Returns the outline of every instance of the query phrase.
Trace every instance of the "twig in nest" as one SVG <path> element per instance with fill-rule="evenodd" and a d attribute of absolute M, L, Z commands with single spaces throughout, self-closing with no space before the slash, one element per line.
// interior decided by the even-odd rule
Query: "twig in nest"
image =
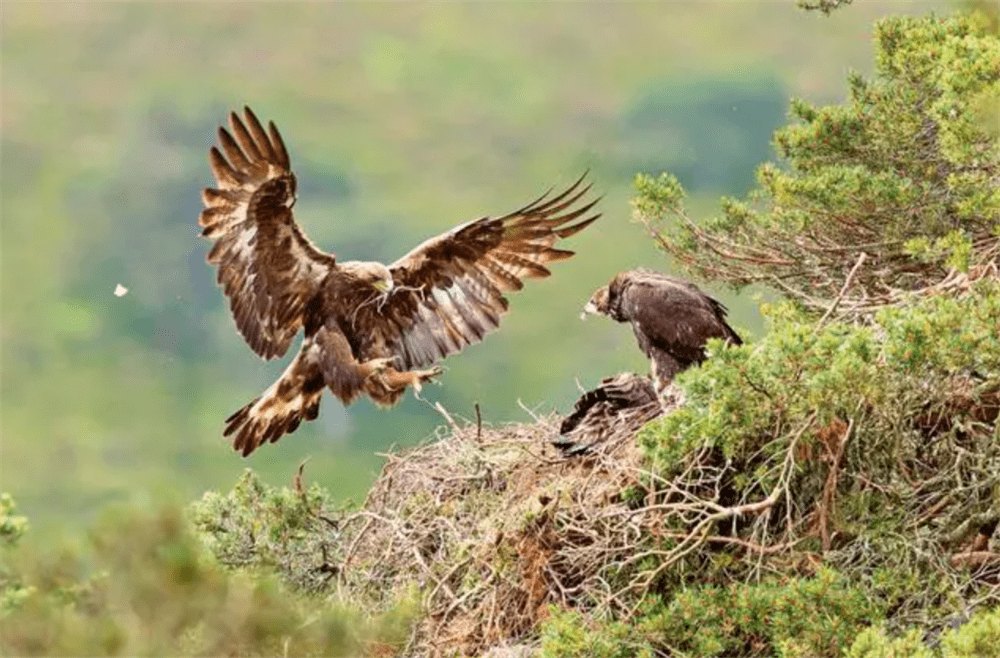
<path fill-rule="evenodd" d="M 448 412 L 444 408 L 439 401 L 434 403 L 433 405 L 426 399 L 420 396 L 418 392 L 415 389 L 413 393 L 414 398 L 426 404 L 440 413 L 445 419 L 455 434 L 460 430 L 459 426 Z"/>
<path fill-rule="evenodd" d="M 843 422 L 837 419 L 821 431 L 830 432 L 835 432 L 831 438 L 839 434 L 839 440 L 836 447 L 836 452 L 831 451 L 831 465 L 823 488 L 819 510 L 819 527 L 823 551 L 828 552 L 831 547 L 831 541 L 828 524 L 829 514 L 834 505 L 837 481 L 847 442 L 853 428 L 854 420 L 852 417 L 844 430 L 837 432 L 843 426 Z"/>
<path fill-rule="evenodd" d="M 790 474 L 793 469 L 796 444 L 802 436 L 812 425 L 818 412 L 813 412 L 809 417 L 793 434 L 786 450 L 778 481 L 769 495 L 764 499 L 757 502 L 721 508 L 713 513 L 704 515 L 700 521 L 669 551 L 652 550 L 633 555 L 623 562 L 621 567 L 637 562 L 648 556 L 655 555 L 662 559 L 656 568 L 643 574 L 617 593 L 621 595 L 630 590 L 637 589 L 645 594 L 650 585 L 669 567 L 705 543 L 710 529 L 716 522 L 743 515 L 759 513 L 772 507 L 778 502 L 782 493 L 787 491 Z M 630 612 L 634 614 L 642 604 L 644 596 L 640 596 Z M 713 504 L 713 508 L 719 507 Z"/>
<path fill-rule="evenodd" d="M 530 409 L 526 407 L 526 406 L 520 398 L 518 398 L 517 403 L 525 412 L 529 414 L 536 423 L 541 421 L 536 413 Z"/>
<path fill-rule="evenodd" d="M 312 513 L 308 506 L 308 501 L 302 483 L 302 477 L 306 463 L 311 459 L 307 456 L 299 465 L 296 474 L 293 479 L 293 487 L 306 510 Z"/>
<path fill-rule="evenodd" d="M 734 537 L 712 535 L 705 537 L 705 543 L 712 543 L 728 544 L 740 546 L 751 552 L 759 553 L 763 555 L 781 552 L 789 549 L 806 540 L 806 536 L 786 543 L 768 546 L 761 545 L 750 541 Z M 682 538 L 686 535 L 682 533 L 667 533 L 663 536 Z"/>
<path fill-rule="evenodd" d="M 817 334 L 827 320 L 834 312 L 846 294 L 852 282 L 855 275 L 860 267 L 864 262 L 867 256 L 866 252 L 861 252 L 855 264 L 848 274 L 842 287 L 839 293 L 829 308 L 816 325 L 816 332 Z"/>
<path fill-rule="evenodd" d="M 435 597 L 439 590 L 445 588 L 446 592 L 451 598 L 452 603 L 456 600 L 456 596 L 447 583 L 456 572 L 469 564 L 473 558 L 467 558 L 460 562 L 453 567 L 439 580 L 434 578 L 432 573 L 431 578 L 436 580 L 437 584 L 435 588 L 430 593 L 427 598 L 428 603 L 433 603 Z M 425 566 L 423 562 L 421 559 L 421 564 Z M 417 556 L 420 560 L 419 555 Z"/>
<path fill-rule="evenodd" d="M 481 443 L 482 437 L 482 420 L 480 406 L 477 401 L 474 406 L 475 406 L 476 415 L 477 427 L 476 439 L 477 443 Z"/>
<path fill-rule="evenodd" d="M 975 551 L 977 552 L 957 553 L 952 555 L 949 559 L 951 566 L 956 568 L 963 567 L 977 567 L 994 564 L 1000 564 L 1000 553 L 988 551 Z"/>
<path fill-rule="evenodd" d="M 354 538 L 344 555 L 343 561 L 344 569 L 341 570 L 341 574 L 345 573 L 350 562 L 359 543 L 375 521 L 375 517 L 368 516 L 365 524 Z M 355 515 L 351 518 L 359 518 L 360 515 Z"/>
<path fill-rule="evenodd" d="M 444 408 L 438 400 L 433 406 L 446 420 L 454 433 L 458 433 L 460 429 L 459 425 L 456 422 L 451 416 Z"/>
<path fill-rule="evenodd" d="M 339 530 L 339 523 L 335 520 L 323 515 L 320 510 L 316 511 L 312 510 L 308 503 L 308 499 L 302 481 L 304 467 L 311 457 L 308 457 L 301 462 L 293 479 L 293 487 L 307 513 L 324 522 L 331 526 L 335 530 Z"/>
<path fill-rule="evenodd" d="M 925 512 L 908 525 L 908 529 L 914 529 L 922 525 L 929 520 L 937 516 L 946 506 L 952 502 L 953 498 L 953 492 L 949 492 L 943 496 Z"/>

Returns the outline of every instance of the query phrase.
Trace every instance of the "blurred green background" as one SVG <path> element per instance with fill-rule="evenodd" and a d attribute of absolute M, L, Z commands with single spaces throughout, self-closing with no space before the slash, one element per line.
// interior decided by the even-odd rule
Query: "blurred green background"
<path fill-rule="evenodd" d="M 12 492 L 41 533 L 84 523 L 104 502 L 140 499 L 158 490 L 189 498 L 230 484 L 248 464 L 273 484 L 288 483 L 299 460 L 311 455 L 308 475 L 344 498 L 360 499 L 382 464 L 381 451 L 422 441 L 441 422 L 437 412 L 411 396 L 388 412 L 361 401 L 347 409 L 326 395 L 320 419 L 244 461 L 221 439 L 222 420 L 273 382 L 297 348 L 279 362 L 260 362 L 238 336 L 204 256 L 209 243 L 196 237 L 201 188 L 212 183 L 205 154 L 228 110 L 246 104 L 282 129 L 299 181 L 298 220 L 316 243 L 344 259 L 393 260 L 426 238 L 480 215 L 509 212 L 552 186 L 565 186 L 589 166 L 604 217 L 567 244 L 579 254 L 515 296 L 501 331 L 447 361 L 442 387 L 428 386 L 423 397 L 469 419 L 478 401 L 487 422 L 531 420 L 517 401 L 540 412 L 567 410 L 582 386 L 624 369 L 647 368 L 628 327 L 597 318 L 581 324 L 578 313 L 592 291 L 621 269 L 643 266 L 674 271 L 629 216 L 633 174 L 671 169 L 692 192 L 695 211 L 710 212 L 719 194 L 743 194 L 752 184 L 752 167 L 771 156 L 770 131 L 783 122 L 789 96 L 834 103 L 844 96 L 846 68 L 870 71 L 872 21 L 880 16 L 948 8 L 926 2 L 862 2 L 828 16 L 800 11 L 790 2 L 541 3 L 287 3 L 5 3 L 2 17 L 2 334 L 0 488 Z M 714 289 L 729 306 L 735 323 L 748 336 L 762 329 L 752 297 Z M 130 289 L 122 298 L 112 294 L 118 283 Z"/>

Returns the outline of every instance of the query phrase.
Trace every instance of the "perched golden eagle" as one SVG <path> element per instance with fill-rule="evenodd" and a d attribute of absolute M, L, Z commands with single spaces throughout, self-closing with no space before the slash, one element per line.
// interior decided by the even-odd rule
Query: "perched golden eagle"
<path fill-rule="evenodd" d="M 244 456 L 296 429 L 302 420 L 315 420 L 325 386 L 346 405 L 364 394 L 383 407 L 397 403 L 409 385 L 416 388 L 442 371 L 434 362 L 480 340 L 497 327 L 509 304 L 503 294 L 523 288 L 522 278 L 548 276 L 547 263 L 570 257 L 574 252 L 553 248 L 555 240 L 575 234 L 600 216 L 590 212 L 597 200 L 577 203 L 591 186 L 580 187 L 584 178 L 550 200 L 548 194 L 510 214 L 471 221 L 429 240 L 388 266 L 377 262 L 340 262 L 314 245 L 295 222 L 292 209 L 296 199 L 296 182 L 285 145 L 272 121 L 266 132 L 249 108 L 245 108 L 245 122 L 235 113 L 229 114 L 230 132 L 220 126 L 217 144 L 210 149 L 210 166 L 219 188 L 203 190 L 204 209 L 198 220 L 204 237 L 215 240 L 206 261 L 218 267 L 217 279 L 228 299 L 239 332 L 255 352 L 266 360 L 282 356 L 300 329 L 305 336 L 297 356 L 271 388 L 228 418 L 224 433 Z"/>
<path fill-rule="evenodd" d="M 670 383 L 676 374 L 705 359 L 704 347 L 708 339 L 713 337 L 725 339 L 729 344 L 742 345 L 742 340 L 725 321 L 726 309 L 720 302 L 702 292 L 696 285 L 646 269 L 619 272 L 608 284 L 598 289 L 586 304 L 581 319 L 588 313 L 605 315 L 619 322 L 630 322 L 641 350 L 650 358 L 653 377 L 657 379 L 660 391 Z"/>

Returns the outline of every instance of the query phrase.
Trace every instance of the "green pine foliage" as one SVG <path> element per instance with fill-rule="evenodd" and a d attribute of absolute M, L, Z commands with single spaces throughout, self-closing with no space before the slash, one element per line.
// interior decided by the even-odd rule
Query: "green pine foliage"
<path fill-rule="evenodd" d="M 264 568 L 232 570 L 219 563 L 202 545 L 184 514 L 176 506 L 166 506 L 151 514 L 122 509 L 108 511 L 92 530 L 88 544 L 82 551 L 68 545 L 52 551 L 24 542 L 6 549 L 0 589 L 0 651 L 5 655 L 81 655 L 126 656 L 143 655 L 350 656 L 373 651 L 394 652 L 407 633 L 407 612 L 370 617 L 338 607 L 294 588 Z M 23 527 L 24 522 L 14 515 L 10 498 L 4 495 L 1 523 L 5 544 L 11 528 Z"/>
<path fill-rule="evenodd" d="M 873 324 L 861 327 L 836 322 L 818 329 L 787 305 L 774 309 L 771 330 L 757 343 L 732 350 L 715 346 L 715 355 L 700 368 L 677 378 L 688 398 L 685 406 L 646 427 L 639 437 L 660 477 L 698 491 L 691 472 L 716 488 L 694 520 L 717 519 L 702 526 L 705 532 L 737 536 L 789 557 L 789 567 L 809 555 L 836 568 L 872 600 L 888 601 L 896 628 L 912 623 L 940 629 L 954 613 L 982 599 L 996 606 L 995 567 L 977 575 L 953 568 L 948 561 L 980 523 L 1000 516 L 1000 425 L 997 420 L 1000 361 L 1000 283 L 994 278 L 980 283 L 963 298 L 932 297 L 908 308 L 888 308 L 878 313 Z M 677 566 L 699 581 L 705 578 L 743 579 L 759 572 L 758 553 L 732 551 L 723 560 L 702 549 Z M 719 508 L 768 503 L 754 513 L 718 515 Z M 680 533 L 692 528 L 690 515 L 675 525 Z M 953 486 L 963 492 L 949 499 Z"/>
<path fill-rule="evenodd" d="M 540 655 L 549 658 L 651 658 L 656 655 L 651 643 L 638 629 L 627 623 L 615 621 L 605 622 L 593 622 L 580 612 L 563 610 L 553 608 L 541 631 Z"/>
<path fill-rule="evenodd" d="M 340 538 L 336 511 L 330 512 L 332 506 L 329 493 L 314 483 L 308 490 L 294 491 L 285 487 L 272 487 L 262 482 L 252 470 L 248 469 L 231 491 L 225 494 L 209 492 L 190 506 L 189 513 L 194 526 L 206 547 L 222 565 L 234 569 L 272 569 L 282 574 L 284 580 L 300 591 L 319 592 L 326 590 L 335 572 L 323 557 L 335 548 Z"/>
<path fill-rule="evenodd" d="M 682 468 L 684 458 L 700 447 L 718 448 L 727 459 L 747 460 L 783 454 L 793 438 L 802 442 L 804 450 L 821 450 L 819 430 L 842 418 L 854 419 L 853 441 L 860 455 L 878 453 L 900 456 L 908 432 L 913 432 L 911 440 L 920 442 L 920 419 L 950 402 L 959 383 L 969 386 L 968 396 L 978 399 L 994 391 L 1000 369 L 1000 338 L 995 321 L 1000 315 L 1000 286 L 994 278 L 981 283 L 962 298 L 930 297 L 907 308 L 890 307 L 879 312 L 872 323 L 860 327 L 845 323 L 833 323 L 819 328 L 802 318 L 793 307 L 781 304 L 764 310 L 772 317 L 770 331 L 758 342 L 738 348 L 726 348 L 719 342 L 709 343 L 712 356 L 701 368 L 681 374 L 676 381 L 687 393 L 686 405 L 646 428 L 640 438 L 663 476 L 675 475 Z M 993 440 L 994 429 L 982 423 L 986 438 Z M 772 472 L 761 484 L 772 484 L 777 474 Z M 806 424 L 811 428 L 796 434 L 796 430 Z"/>
<path fill-rule="evenodd" d="M 967 622 L 955 628 L 946 629 L 934 643 L 925 643 L 925 633 L 919 629 L 913 628 L 895 637 L 889 636 L 881 626 L 873 626 L 861 631 L 846 655 L 850 658 L 934 658 L 938 656 L 945 658 L 982 658 L 996 655 L 1000 642 L 1000 608 L 974 613 Z"/>
<path fill-rule="evenodd" d="M 789 300 L 762 307 L 771 324 L 765 337 L 736 349 L 709 342 L 710 360 L 674 380 L 687 396 L 685 406 L 646 427 L 639 437 L 657 476 L 668 485 L 656 503 L 677 508 L 656 574 L 671 624 L 660 634 L 642 631 L 648 643 L 667 655 L 995 655 L 996 580 L 1000 572 L 996 558 L 973 562 L 973 539 L 988 547 L 1000 516 L 1000 191 L 1000 149 L 995 122 L 995 100 L 1000 92 L 1000 39 L 983 14 L 887 19 L 876 25 L 877 78 L 850 77 L 850 102 L 828 108 L 793 102 L 792 124 L 776 132 L 775 144 L 785 163 L 758 169 L 759 188 L 745 200 L 723 199 L 721 216 L 695 221 L 683 207 L 684 190 L 673 175 L 637 176 L 634 209 L 663 249 L 697 275 L 733 285 L 766 284 Z M 782 599 L 795 596 L 798 586 L 818 587 L 812 610 L 854 595 L 857 600 L 799 630 L 781 630 L 781 606 L 765 594 L 774 586 Z M 817 585 L 833 575 L 846 587 L 840 592 Z M 645 613 L 636 628 L 648 629 L 657 613 Z M 838 625 L 832 634 L 822 630 L 833 619 Z"/>
<path fill-rule="evenodd" d="M 668 638 L 669 646 L 689 655 L 775 655 L 783 658 L 836 657 L 852 643 L 855 633 L 882 613 L 882 603 L 868 597 L 867 593 L 830 569 L 821 569 L 814 578 L 784 579 L 758 584 L 732 584 L 725 587 L 707 586 L 679 592 L 665 609 L 645 621 L 643 626 L 655 637 Z"/>
<path fill-rule="evenodd" d="M 956 629 L 950 629 L 941 635 L 942 655 L 946 658 L 977 658 L 981 656 L 988 656 L 995 652 L 1000 645 L 1000 607 L 974 616 L 965 624 Z"/>
<path fill-rule="evenodd" d="M 22 575 L 9 567 L 8 560 L 29 528 L 28 518 L 16 514 L 17 506 L 12 496 L 8 492 L 0 493 L 0 555 L 3 559 L 0 563 L 0 618 L 10 610 L 16 607 L 33 593 L 33 589 L 24 583 Z"/>
<path fill-rule="evenodd" d="M 663 249 L 694 273 L 738 287 L 753 283 L 767 284 L 809 310 L 823 313 L 838 307 L 846 316 L 863 316 L 883 304 L 900 302 L 914 291 L 949 288 L 957 279 L 981 277 L 997 260 L 1000 219 L 1000 146 L 996 126 L 997 99 L 1000 95 L 1000 41 L 985 15 L 977 14 L 947 17 L 891 17 L 876 23 L 876 78 L 869 80 L 851 73 L 848 103 L 818 108 L 798 99 L 791 104 L 792 123 L 776 132 L 774 144 L 785 165 L 765 164 L 758 171 L 759 188 L 746 200 L 724 199 L 720 216 L 696 223 L 685 213 L 682 190 L 672 175 L 638 177 L 637 216 L 651 228 Z"/>
<path fill-rule="evenodd" d="M 716 656 L 779 656 L 783 658 L 816 658 L 841 656 L 853 643 L 856 635 L 884 613 L 884 605 L 831 569 L 822 568 L 814 578 L 771 579 L 767 582 L 753 584 L 705 585 L 681 590 L 666 604 L 651 601 L 636 624 L 629 625 L 613 622 L 587 628 L 583 615 L 556 611 L 543 631 L 542 654 L 548 656 L 597 656 L 608 658 L 637 655 Z"/>

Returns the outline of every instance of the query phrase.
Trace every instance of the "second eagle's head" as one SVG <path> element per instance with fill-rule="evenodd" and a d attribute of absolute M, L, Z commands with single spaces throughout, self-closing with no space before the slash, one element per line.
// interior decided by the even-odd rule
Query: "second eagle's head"
<path fill-rule="evenodd" d="M 609 286 L 606 285 L 595 291 L 585 306 L 580 316 L 581 320 L 585 320 L 588 314 L 592 314 L 609 315 Z"/>
<path fill-rule="evenodd" d="M 628 322 L 623 306 L 623 296 L 626 290 L 631 284 L 630 272 L 620 272 L 606 285 L 596 290 L 584 308 L 580 319 L 585 319 L 587 314 L 605 315 L 618 322 Z"/>

